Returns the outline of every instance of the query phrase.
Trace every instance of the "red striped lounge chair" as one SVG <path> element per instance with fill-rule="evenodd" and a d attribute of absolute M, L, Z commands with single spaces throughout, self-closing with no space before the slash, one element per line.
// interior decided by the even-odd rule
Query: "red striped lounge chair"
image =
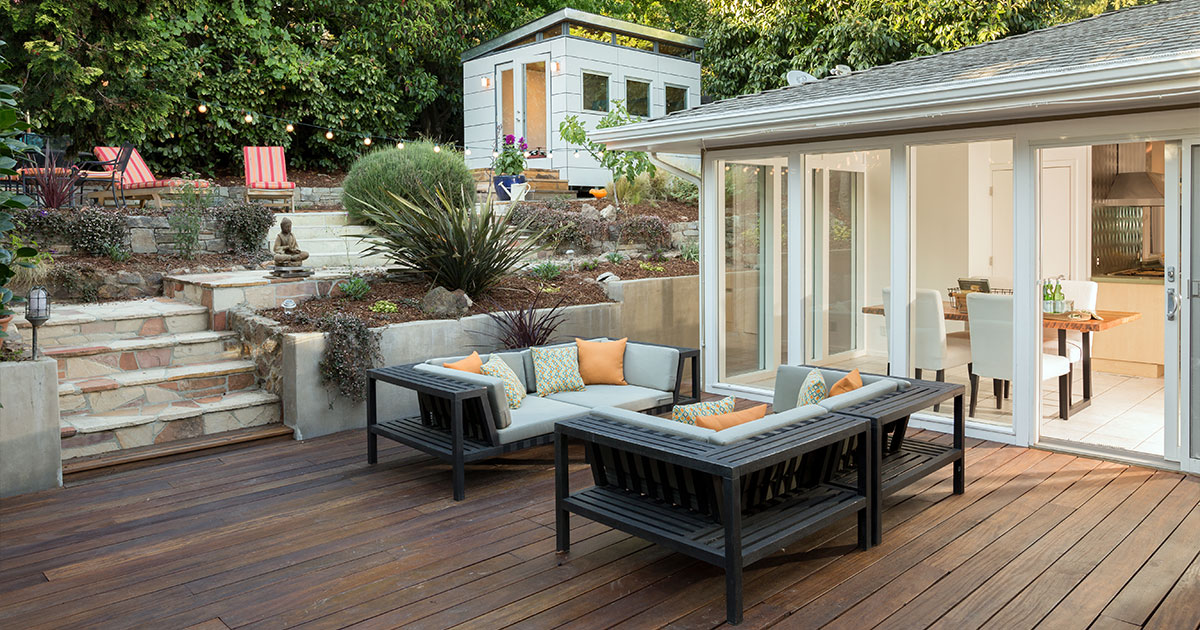
<path fill-rule="evenodd" d="M 253 199 L 265 200 L 271 205 L 283 205 L 293 212 L 295 208 L 295 183 L 288 181 L 284 148 L 279 146 L 247 146 L 243 148 L 245 167 L 245 183 L 246 187 L 245 198 L 248 203 Z"/>
<path fill-rule="evenodd" d="M 210 186 L 210 182 L 203 180 L 193 180 L 177 178 L 157 179 L 137 150 L 132 147 L 128 162 L 122 172 L 116 191 L 98 191 L 88 195 L 98 203 L 110 198 L 116 201 L 115 194 L 120 194 L 127 201 L 139 201 L 139 207 L 145 207 L 146 201 L 153 201 L 158 208 L 163 208 L 163 197 L 172 194 L 178 194 L 180 190 L 187 187 L 206 188 Z M 99 161 L 104 164 L 104 170 L 115 171 L 121 151 L 119 147 L 99 147 L 94 147 L 94 152 Z"/>

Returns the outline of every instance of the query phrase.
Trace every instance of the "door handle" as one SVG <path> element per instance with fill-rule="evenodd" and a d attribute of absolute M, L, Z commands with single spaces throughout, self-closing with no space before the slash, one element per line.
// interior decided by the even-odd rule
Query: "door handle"
<path fill-rule="evenodd" d="M 1179 309 L 1181 300 L 1180 297 L 1174 288 L 1168 288 L 1166 296 L 1166 315 L 1168 321 L 1173 321 L 1176 319 L 1176 315 Z"/>

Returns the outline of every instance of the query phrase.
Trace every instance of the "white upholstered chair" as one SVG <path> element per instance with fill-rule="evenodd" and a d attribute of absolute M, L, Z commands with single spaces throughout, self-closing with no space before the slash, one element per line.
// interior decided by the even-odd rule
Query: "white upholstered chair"
<path fill-rule="evenodd" d="M 972 293 L 967 296 L 972 361 L 971 388 L 969 415 L 974 415 L 978 398 L 978 381 L 980 377 L 993 378 L 993 388 L 996 398 L 997 409 L 1002 408 L 1003 384 L 1014 379 L 1013 352 L 1013 295 Z M 1053 353 L 1042 352 L 1042 380 L 1065 376 L 1069 373 L 1070 363 L 1068 359 Z M 1060 402 L 1060 414 L 1065 417 L 1064 406 L 1070 399 L 1070 382 L 1060 378 L 1059 398 Z"/>
<path fill-rule="evenodd" d="M 916 378 L 921 379 L 924 370 L 935 372 L 935 380 L 945 382 L 945 370 L 967 365 L 970 372 L 971 353 L 970 336 L 967 332 L 947 333 L 944 304 L 939 292 L 931 289 L 916 289 L 913 313 L 914 343 L 914 365 Z M 890 289 L 886 287 L 883 291 L 885 316 L 887 316 L 890 299 Z"/>

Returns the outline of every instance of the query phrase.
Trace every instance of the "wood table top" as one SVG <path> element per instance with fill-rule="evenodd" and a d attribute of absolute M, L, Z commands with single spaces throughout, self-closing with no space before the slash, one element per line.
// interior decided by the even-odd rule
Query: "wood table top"
<path fill-rule="evenodd" d="M 1135 312 L 1109 311 L 1101 310 L 1095 313 L 1102 319 L 1082 320 L 1075 320 L 1053 315 L 1048 317 L 1043 316 L 1043 328 L 1048 329 L 1057 329 L 1093 332 L 1104 331 L 1141 318 L 1141 313 Z M 967 310 L 955 308 L 950 301 L 944 301 L 945 319 L 949 321 L 968 321 Z M 883 304 L 878 305 L 864 306 L 861 310 L 866 314 L 885 315 Z"/>

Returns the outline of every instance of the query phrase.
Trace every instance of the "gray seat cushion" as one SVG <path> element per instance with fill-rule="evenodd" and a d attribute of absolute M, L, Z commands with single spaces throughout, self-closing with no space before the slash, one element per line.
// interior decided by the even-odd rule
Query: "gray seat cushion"
<path fill-rule="evenodd" d="M 707 442 L 709 437 L 717 433 L 716 431 L 667 419 L 615 407 L 598 407 L 590 412 L 594 415 L 640 427 Z"/>
<path fill-rule="evenodd" d="M 414 369 L 428 372 L 469 383 L 486 387 L 488 391 L 488 398 L 496 428 L 501 429 L 509 426 L 511 422 L 511 417 L 502 381 L 495 377 L 442 367 L 440 359 L 437 364 L 428 363 L 415 365 Z"/>
<path fill-rule="evenodd" d="M 553 432 L 555 422 L 580 417 L 589 413 L 588 409 L 575 405 L 536 396 L 528 396 L 520 408 L 511 411 L 511 424 L 498 432 L 500 444 L 506 444 Z"/>
<path fill-rule="evenodd" d="M 560 392 L 549 395 L 547 398 L 588 408 L 607 406 L 642 411 L 669 404 L 673 401 L 673 393 L 632 385 L 604 385 L 588 385 L 582 391 Z"/>

